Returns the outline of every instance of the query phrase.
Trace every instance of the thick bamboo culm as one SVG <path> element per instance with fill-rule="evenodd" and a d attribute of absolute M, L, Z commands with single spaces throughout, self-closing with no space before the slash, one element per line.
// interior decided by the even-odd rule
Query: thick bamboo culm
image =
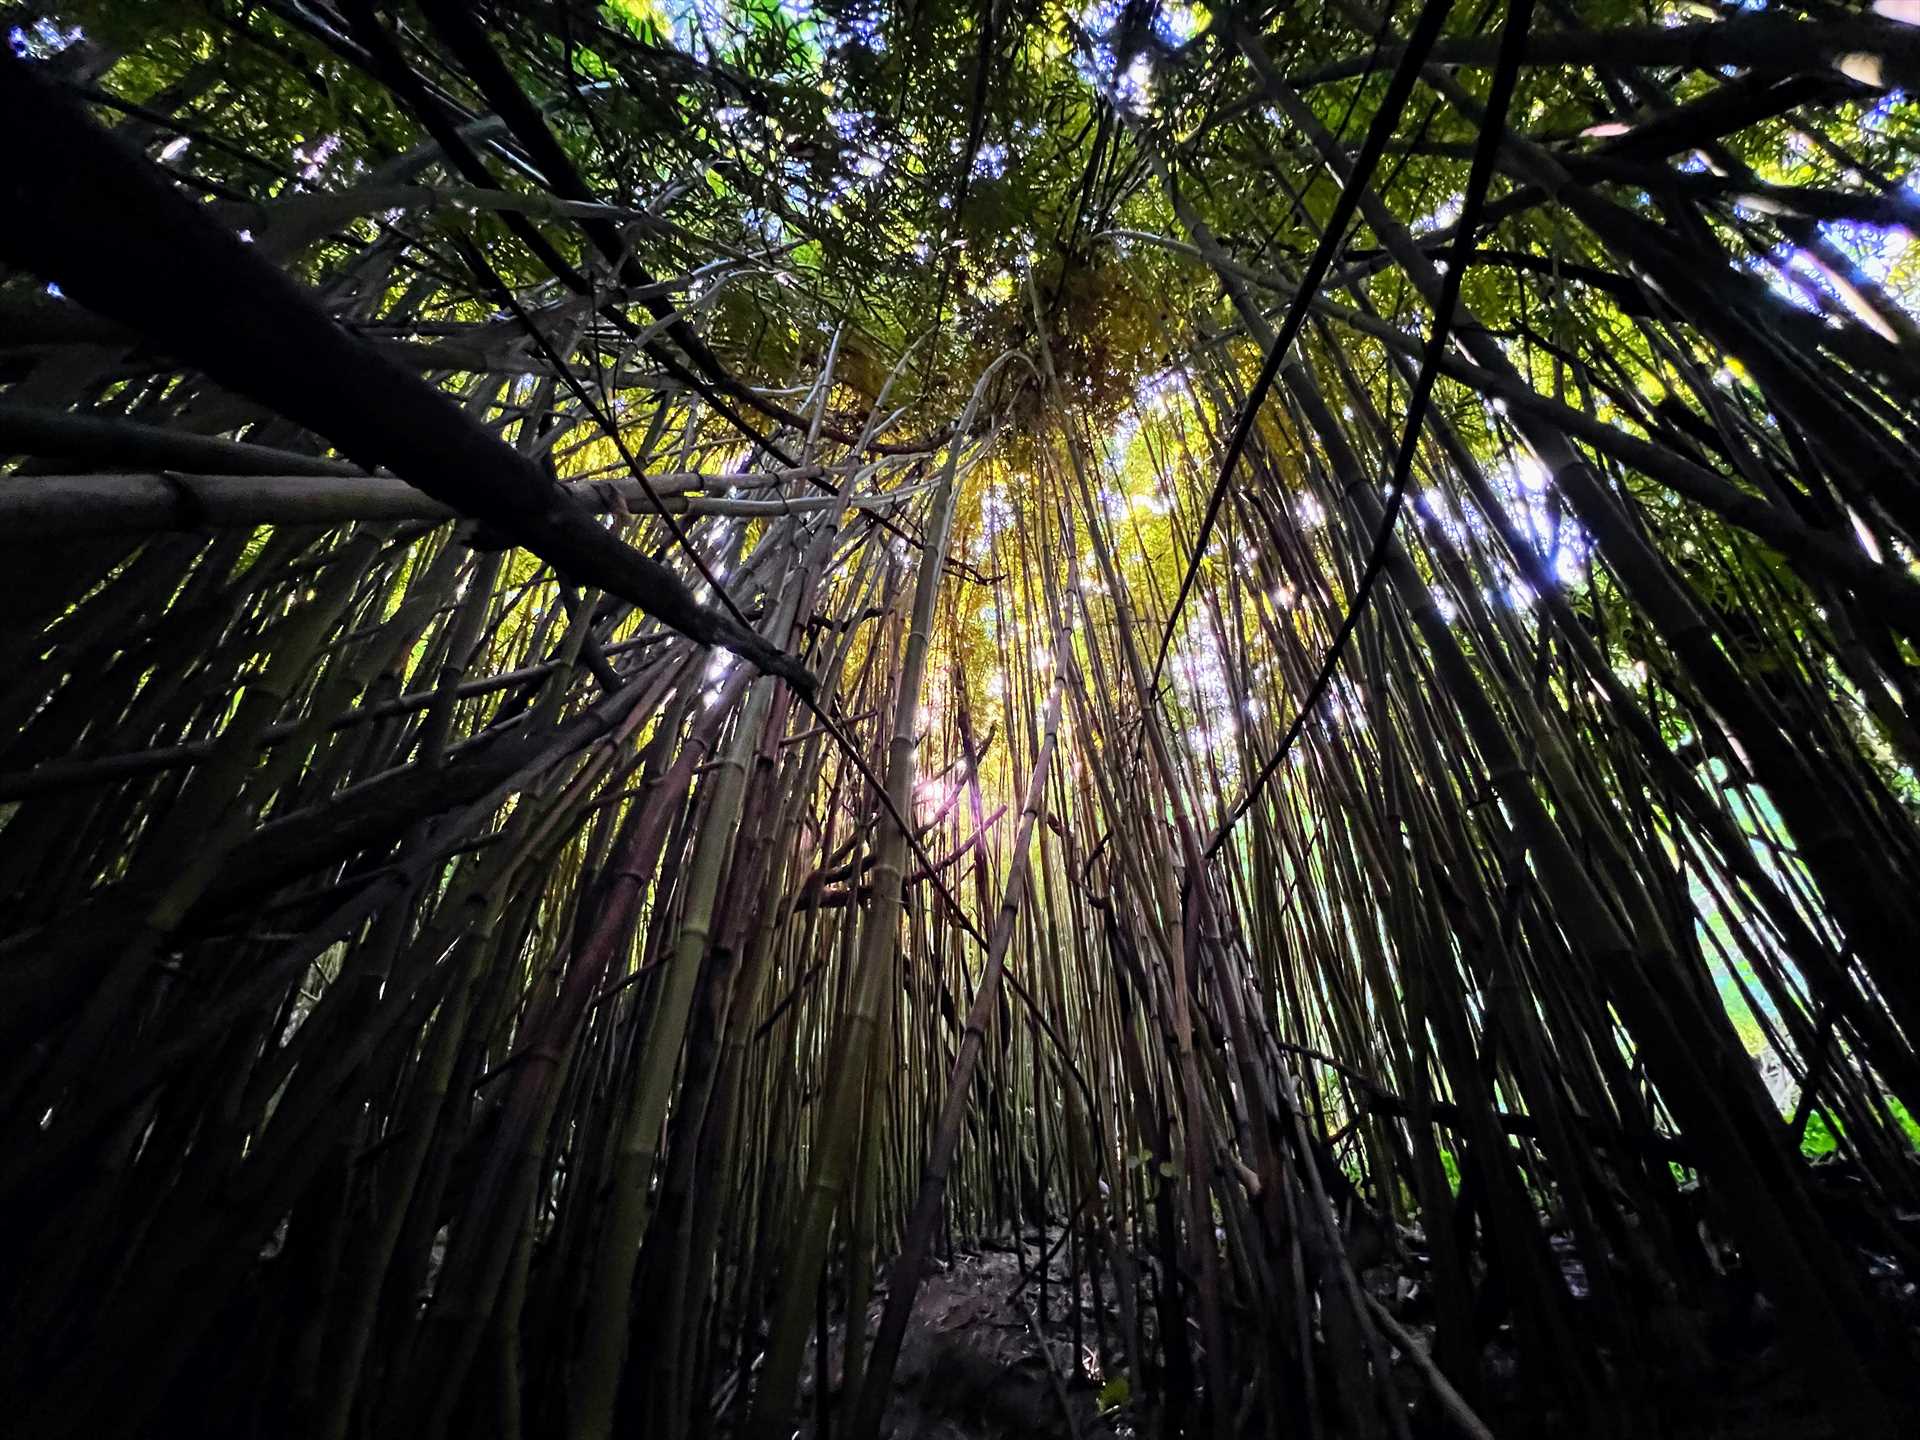
<path fill-rule="evenodd" d="M 0 702 L 0 1428 L 23 1437 L 852 1437 L 898 1433 L 923 1288 L 958 1256 L 1008 1250 L 1061 1433 L 1410 1439 L 1417 1435 L 1904 1435 L 1920 1422 L 1920 480 L 1920 252 L 1911 248 L 1920 12 L 1911 4 L 1300 3 L 878 4 L 88 0 L 16 10 L 0 80 Z"/>

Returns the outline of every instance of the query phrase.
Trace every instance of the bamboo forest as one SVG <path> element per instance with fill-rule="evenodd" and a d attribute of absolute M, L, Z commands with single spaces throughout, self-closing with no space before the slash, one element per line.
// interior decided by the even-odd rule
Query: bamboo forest
<path fill-rule="evenodd" d="M 1920 2 L 1887 0 L 404 0 L 0 0 L 0 1370 L 0 1433 L 23 1440 L 693 1440 L 1588 1437 L 1877 1440 L 1920 1432 L 1920 96 Z"/>

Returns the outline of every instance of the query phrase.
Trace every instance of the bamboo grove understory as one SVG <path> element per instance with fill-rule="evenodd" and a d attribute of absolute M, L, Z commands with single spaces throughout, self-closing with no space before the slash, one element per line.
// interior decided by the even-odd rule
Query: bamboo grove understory
<path fill-rule="evenodd" d="M 1333 0 L 1201 11 L 1176 1 L 826 0 L 86 0 L 7 9 L 0 80 L 0 1401 L 15 1436 L 878 1436 L 922 1275 L 970 1246 L 1013 1246 L 1034 1324 L 1115 1433 L 1290 1437 L 1913 1433 L 1920 1312 L 1920 256 L 1913 252 L 1920 6 L 1811 0 Z M 1745 1429 L 1716 1406 L 1758 1385 L 1772 1414 Z"/>

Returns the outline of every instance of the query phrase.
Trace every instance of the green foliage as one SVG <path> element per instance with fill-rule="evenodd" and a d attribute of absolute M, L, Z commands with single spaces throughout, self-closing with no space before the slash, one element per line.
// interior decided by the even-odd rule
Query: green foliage
<path fill-rule="evenodd" d="M 1816 1110 L 1809 1114 L 1806 1127 L 1802 1136 L 1800 1148 L 1802 1154 L 1811 1159 L 1816 1159 L 1836 1152 L 1840 1140 L 1829 1126 L 1823 1113 Z"/>

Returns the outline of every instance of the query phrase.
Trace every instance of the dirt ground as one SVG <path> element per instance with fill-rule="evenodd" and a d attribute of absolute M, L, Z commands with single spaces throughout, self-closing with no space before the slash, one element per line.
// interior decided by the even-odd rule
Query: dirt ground
<path fill-rule="evenodd" d="M 999 1440 L 1003 1437 L 1065 1437 L 1069 1440 L 1118 1440 L 1136 1433 L 1123 1408 L 1101 1414 L 1098 1370 L 1076 1372 L 1063 1261 L 1057 1258 L 1049 1268 L 1048 1320 L 1040 1319 L 1038 1279 L 1031 1274 L 1039 1252 L 1028 1242 L 1029 1284 L 1021 1286 L 1021 1269 L 1011 1249 L 985 1249 L 930 1262 L 894 1374 L 894 1393 L 882 1431 L 897 1440 Z M 830 1353 L 835 1407 L 847 1401 L 839 1392 L 843 1322 L 835 1322 Z M 810 1351 L 802 1388 L 805 1411 L 814 1415 L 814 1360 Z M 869 1312 L 869 1338 L 879 1323 L 883 1299 L 877 1297 Z M 1083 1319 L 1089 1363 L 1094 1330 L 1090 1312 Z M 810 1419 L 804 1435 L 816 1434 Z M 829 1411 L 829 1439 L 835 1413 Z"/>

